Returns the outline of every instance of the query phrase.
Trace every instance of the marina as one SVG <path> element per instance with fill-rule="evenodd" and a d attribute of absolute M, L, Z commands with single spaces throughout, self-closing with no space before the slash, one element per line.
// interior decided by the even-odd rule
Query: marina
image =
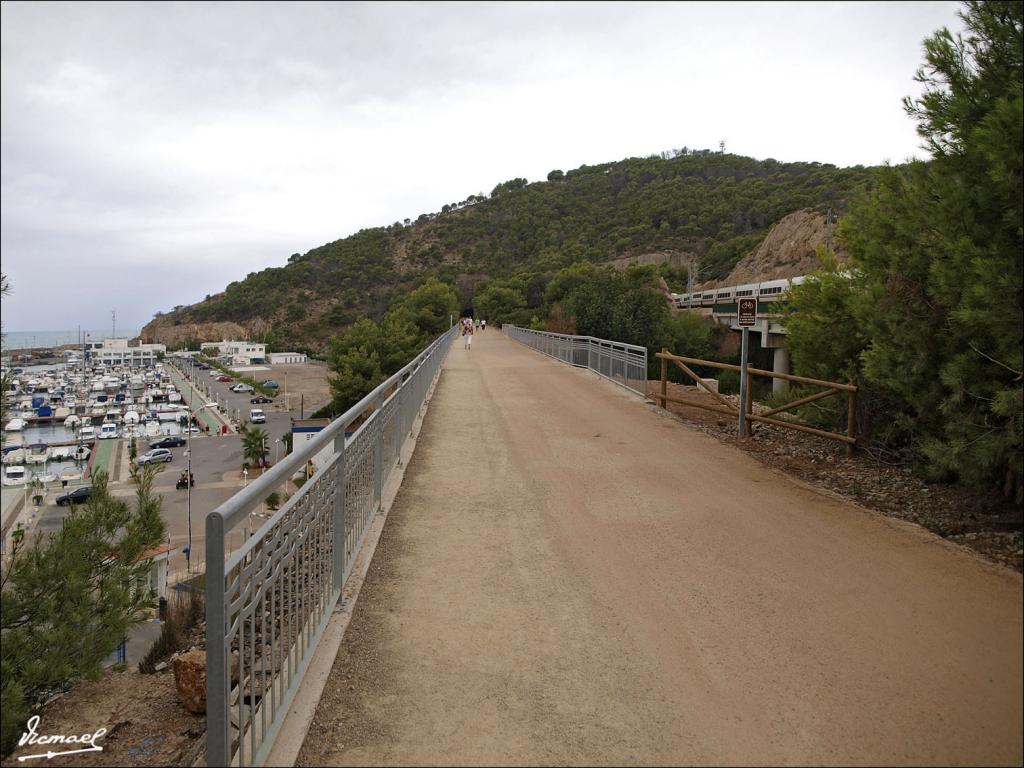
<path fill-rule="evenodd" d="M 15 366 L 3 371 L 9 387 L 4 393 L 4 422 L 0 426 L 4 487 L 44 487 L 88 480 L 96 455 L 108 444 L 123 438 L 151 439 L 182 434 L 188 427 L 190 414 L 180 392 L 160 362 L 145 366 L 84 365 L 81 358 L 70 357 L 65 363 L 36 366 Z"/>

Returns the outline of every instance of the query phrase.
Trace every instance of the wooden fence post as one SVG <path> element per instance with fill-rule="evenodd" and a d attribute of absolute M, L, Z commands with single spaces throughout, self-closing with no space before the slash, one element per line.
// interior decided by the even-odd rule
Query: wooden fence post
<path fill-rule="evenodd" d="M 850 390 L 848 394 L 847 434 L 851 438 L 856 438 L 856 400 L 857 390 Z M 847 443 L 846 450 L 846 455 L 849 457 L 853 455 L 854 447 L 854 443 Z M 855 386 L 856 382 L 852 376 L 849 382 L 851 386 Z"/>
<path fill-rule="evenodd" d="M 667 409 L 667 382 L 668 360 L 662 356 L 661 361 L 661 406 L 663 409 Z M 667 354 L 667 348 L 662 348 L 662 353 Z"/>
<path fill-rule="evenodd" d="M 742 406 L 748 416 L 753 413 L 752 406 L 753 397 L 752 396 L 752 375 L 748 369 L 744 374 L 746 377 L 746 394 L 745 401 Z M 745 423 L 746 429 L 746 437 L 752 436 L 753 430 L 753 421 L 748 418 Z"/>

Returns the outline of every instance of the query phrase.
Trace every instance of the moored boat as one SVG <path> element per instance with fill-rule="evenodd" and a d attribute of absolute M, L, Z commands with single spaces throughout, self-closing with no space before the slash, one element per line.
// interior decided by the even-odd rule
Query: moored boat
<path fill-rule="evenodd" d="M 24 485 L 30 481 L 32 477 L 32 473 L 23 466 L 8 466 L 4 471 L 3 486 L 20 486 Z"/>
<path fill-rule="evenodd" d="M 33 444 L 30 447 L 25 457 L 25 464 L 44 464 L 48 458 L 47 447 L 45 444 Z"/>
<path fill-rule="evenodd" d="M 19 465 L 24 463 L 26 455 L 26 450 L 22 448 L 16 448 L 6 452 L 3 456 L 2 463 L 5 465 Z"/>

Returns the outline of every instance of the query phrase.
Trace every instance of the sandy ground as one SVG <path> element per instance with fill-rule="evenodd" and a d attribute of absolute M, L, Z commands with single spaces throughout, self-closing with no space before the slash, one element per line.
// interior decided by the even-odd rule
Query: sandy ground
<path fill-rule="evenodd" d="M 272 378 L 280 385 L 279 396 L 286 396 L 290 408 L 298 410 L 302 402 L 306 418 L 330 402 L 331 396 L 328 380 L 329 371 L 326 366 L 310 364 L 280 364 L 266 367 L 267 371 L 260 379 Z"/>
<path fill-rule="evenodd" d="M 861 764 L 1022 764 L 1022 584 L 1020 574 L 988 563 L 913 525 L 889 519 L 800 484 L 702 433 L 689 429 L 590 373 L 570 369 L 488 331 L 475 337 L 473 351 L 453 348 L 303 750 L 298 764 Z"/>

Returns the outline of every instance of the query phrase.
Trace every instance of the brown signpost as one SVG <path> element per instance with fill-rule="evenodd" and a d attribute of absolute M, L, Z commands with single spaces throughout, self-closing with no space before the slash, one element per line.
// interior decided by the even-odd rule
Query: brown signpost
<path fill-rule="evenodd" d="M 738 433 L 741 438 L 749 436 L 746 420 L 747 403 L 751 394 L 748 367 L 748 340 L 749 328 L 755 325 L 757 314 L 757 298 L 738 298 L 738 324 L 741 329 L 742 338 L 741 343 L 740 399 Z"/>
<path fill-rule="evenodd" d="M 738 301 L 738 325 L 741 327 L 751 327 L 755 325 L 757 313 L 757 298 L 740 298 Z"/>

